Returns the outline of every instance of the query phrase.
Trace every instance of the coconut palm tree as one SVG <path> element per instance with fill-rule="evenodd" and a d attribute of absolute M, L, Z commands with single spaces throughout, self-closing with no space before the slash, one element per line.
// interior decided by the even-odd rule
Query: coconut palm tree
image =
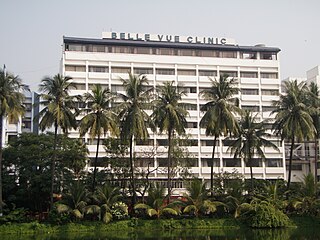
<path fill-rule="evenodd" d="M 88 92 L 84 94 L 84 101 L 91 106 L 88 113 L 81 119 L 79 127 L 80 136 L 84 136 L 89 131 L 90 138 L 93 139 L 97 136 L 97 141 L 96 154 L 94 162 L 94 167 L 92 185 L 92 192 L 94 192 L 96 183 L 97 162 L 98 158 L 100 139 L 102 134 L 106 135 L 107 131 L 114 135 L 118 134 L 117 116 L 116 115 L 111 108 L 111 103 L 115 96 L 107 89 L 103 89 L 100 84 L 98 84 L 93 86 L 92 92 Z"/>
<path fill-rule="evenodd" d="M 27 89 L 25 85 L 23 85 L 21 80 L 19 77 L 5 71 L 5 69 L 0 69 L 0 217 L 2 214 L 3 207 L 2 184 L 2 149 L 3 141 L 2 143 L 3 135 L 3 122 L 6 117 L 11 121 L 16 121 L 24 112 L 23 102 L 24 98 L 23 91 Z"/>
<path fill-rule="evenodd" d="M 180 102 L 182 98 L 182 96 L 186 94 L 182 91 L 179 91 L 177 86 L 174 86 L 174 82 L 166 82 L 161 86 L 159 88 L 159 95 L 155 101 L 155 105 L 154 110 L 151 116 L 155 124 L 159 129 L 160 133 L 165 132 L 168 134 L 168 186 L 167 184 L 168 192 L 168 202 L 170 202 L 171 186 L 171 171 L 172 145 L 172 141 L 175 132 L 180 135 L 185 133 L 185 128 L 187 124 L 186 115 L 187 117 L 188 113 Z"/>
<path fill-rule="evenodd" d="M 213 165 L 215 153 L 216 141 L 220 136 L 229 134 L 233 133 L 237 133 L 238 128 L 238 124 L 235 115 L 236 113 L 240 113 L 240 109 L 237 105 L 238 99 L 233 97 L 238 93 L 239 90 L 236 86 L 237 81 L 233 78 L 229 78 L 228 75 L 221 75 L 219 79 L 211 80 L 211 88 L 204 90 L 200 93 L 207 102 L 200 110 L 205 112 L 200 122 L 200 126 L 203 128 L 206 128 L 206 136 L 214 136 L 213 149 L 212 153 L 211 176 L 211 191 L 213 188 Z"/>
<path fill-rule="evenodd" d="M 293 153 L 295 141 L 302 141 L 307 138 L 311 138 L 314 136 L 315 130 L 313 123 L 312 117 L 310 116 L 309 107 L 306 103 L 307 84 L 303 82 L 299 83 L 295 80 L 296 81 L 288 81 L 284 82 L 284 86 L 285 94 L 281 95 L 279 100 L 273 103 L 276 108 L 272 113 L 276 113 L 275 120 L 273 125 L 273 129 L 276 135 L 280 136 L 282 140 L 286 139 L 290 141 L 289 171 L 287 188 L 289 189 L 291 180 L 291 176 Z"/>
<path fill-rule="evenodd" d="M 228 150 L 231 150 L 231 153 L 234 154 L 234 158 L 240 157 L 243 158 L 246 165 L 250 167 L 251 183 L 251 190 L 254 191 L 253 180 L 253 170 L 252 170 L 254 158 L 256 156 L 260 156 L 264 161 L 265 156 L 263 147 L 271 147 L 276 150 L 278 150 L 277 146 L 266 138 L 271 137 L 271 134 L 267 133 L 264 122 L 257 122 L 257 115 L 253 116 L 250 111 L 246 110 L 242 115 L 239 125 L 239 129 L 238 133 L 231 138 L 235 138 L 232 143 Z"/>
<path fill-rule="evenodd" d="M 148 138 L 148 127 L 154 128 L 152 124 L 151 119 L 145 110 L 148 109 L 149 102 L 151 96 L 152 88 L 147 88 L 148 83 L 148 79 L 144 75 L 140 75 L 140 76 L 129 73 L 129 79 L 121 79 L 123 83 L 125 94 L 118 94 L 122 100 L 121 104 L 118 106 L 119 110 L 120 128 L 121 133 L 120 134 L 122 140 L 129 142 L 130 166 L 130 173 L 132 192 L 132 204 L 134 205 L 136 202 L 136 194 L 134 173 L 133 154 L 133 143 L 134 139 L 140 140 L 144 140 Z"/>
<path fill-rule="evenodd" d="M 319 88 L 315 82 L 311 82 L 309 86 L 308 97 L 308 105 L 310 110 L 311 108 L 311 115 L 315 129 L 314 148 L 315 146 L 315 166 L 314 164 L 315 172 L 315 177 L 314 179 L 317 184 L 317 171 L 318 165 L 317 167 L 318 159 L 318 141 L 320 137 L 320 99 L 319 101 L 320 92 Z"/>
<path fill-rule="evenodd" d="M 52 208 L 53 202 L 54 183 L 55 175 L 55 166 L 56 156 L 57 140 L 58 128 L 60 127 L 64 133 L 67 133 L 70 128 L 76 128 L 76 121 L 75 116 L 77 112 L 77 109 L 75 105 L 75 96 L 70 96 L 68 91 L 72 88 L 76 88 L 72 82 L 72 78 L 67 76 L 63 76 L 59 74 L 52 77 L 44 77 L 39 85 L 39 89 L 41 93 L 41 104 L 45 106 L 40 112 L 38 118 L 40 115 L 41 119 L 39 126 L 42 131 L 53 126 L 54 128 L 54 151 L 52 159 L 51 170 L 51 192 L 50 203 Z"/>

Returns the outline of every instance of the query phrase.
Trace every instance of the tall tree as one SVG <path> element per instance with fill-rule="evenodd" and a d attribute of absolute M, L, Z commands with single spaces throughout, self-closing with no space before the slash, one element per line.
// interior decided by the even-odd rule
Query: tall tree
<path fill-rule="evenodd" d="M 311 82 L 309 86 L 308 99 L 308 106 L 310 107 L 311 111 L 311 115 L 315 129 L 314 148 L 315 146 L 315 162 L 314 166 L 315 170 L 314 171 L 315 177 L 314 179 L 316 183 L 317 181 L 317 171 L 318 165 L 317 167 L 318 159 L 318 147 L 319 149 L 318 143 L 320 136 L 320 101 L 319 97 L 320 95 L 320 91 L 318 86 L 315 82 Z"/>
<path fill-rule="evenodd" d="M 23 91 L 28 89 L 23 85 L 21 80 L 18 76 L 14 76 L 12 73 L 7 73 L 5 69 L 0 69 L 0 217 L 3 213 L 2 178 L 2 154 L 3 148 L 2 150 L 3 140 L 2 142 L 3 136 L 3 120 L 7 117 L 9 121 L 17 121 L 19 117 L 24 113 L 24 109 L 23 104 L 24 98 Z"/>
<path fill-rule="evenodd" d="M 305 82 L 298 83 L 296 79 L 295 81 L 288 81 L 284 82 L 284 88 L 285 94 L 281 95 L 279 100 L 273 103 L 276 108 L 272 113 L 276 113 L 275 120 L 273 125 L 273 129 L 276 135 L 280 136 L 282 140 L 286 139 L 290 141 L 289 171 L 288 181 L 287 188 L 289 189 L 291 181 L 291 176 L 293 153 L 295 141 L 302 141 L 308 138 L 312 138 L 314 135 L 315 129 L 312 118 L 309 111 L 309 107 L 306 103 L 307 86 Z"/>
<path fill-rule="evenodd" d="M 271 134 L 267 133 L 264 122 L 257 122 L 257 116 L 253 116 L 251 112 L 245 111 L 242 115 L 239 125 L 239 130 L 237 134 L 232 137 L 233 138 L 235 137 L 232 144 L 229 148 L 234 155 L 234 157 L 240 157 L 245 160 L 246 166 L 250 166 L 251 182 L 251 190 L 254 191 L 253 180 L 253 171 L 252 166 L 253 168 L 255 156 L 261 157 L 264 161 L 265 156 L 263 147 L 271 147 L 274 149 L 278 150 L 277 146 L 266 138 L 271 137 Z"/>
<path fill-rule="evenodd" d="M 80 136 L 84 136 L 89 131 L 90 138 L 93 139 L 97 136 L 97 143 L 96 154 L 94 162 L 94 168 L 92 186 L 92 192 L 94 192 L 96 183 L 97 162 L 98 158 L 100 139 L 102 134 L 106 135 L 107 131 L 114 135 L 118 134 L 117 116 L 114 112 L 111 107 L 111 103 L 114 99 L 115 95 L 111 93 L 109 89 L 103 89 L 100 84 L 98 84 L 93 86 L 92 93 L 90 92 L 84 94 L 84 101 L 90 105 L 89 112 L 81 119 L 80 124 Z"/>
<path fill-rule="evenodd" d="M 229 75 L 221 75 L 218 79 L 212 80 L 211 78 L 211 87 L 201 92 L 202 97 L 208 102 L 200 110 L 205 112 L 200 122 L 200 126 L 203 128 L 206 128 L 206 136 L 214 136 L 213 149 L 212 153 L 211 174 L 211 191 L 213 188 L 213 165 L 215 153 L 216 143 L 218 138 L 223 135 L 225 136 L 228 134 L 237 133 L 238 129 L 238 124 L 235 115 L 236 113 L 240 113 L 240 109 L 238 106 L 238 99 L 234 97 L 239 91 L 237 87 L 237 83 L 236 79 L 227 77 Z"/>
<path fill-rule="evenodd" d="M 181 102 L 182 97 L 186 93 L 179 91 L 177 86 L 174 86 L 174 82 L 166 82 L 161 86 L 159 88 L 159 95 L 155 101 L 155 105 L 154 110 L 151 116 L 155 124 L 159 129 L 160 133 L 165 132 L 168 134 L 168 186 L 167 184 L 168 192 L 168 202 L 170 202 L 171 188 L 171 177 L 170 175 L 171 171 L 172 145 L 172 141 L 175 132 L 178 134 L 184 134 L 187 123 L 186 117 L 188 113 L 183 106 Z"/>
<path fill-rule="evenodd" d="M 148 79 L 144 75 L 140 75 L 140 76 L 129 73 L 129 79 L 122 79 L 123 84 L 124 88 L 125 94 L 118 94 L 122 100 L 122 102 L 119 106 L 119 112 L 121 135 L 121 139 L 129 142 L 130 167 L 132 192 L 132 202 L 134 206 L 136 199 L 135 179 L 134 175 L 133 152 L 133 143 L 134 139 L 140 140 L 144 140 L 148 138 L 148 127 L 154 128 L 150 117 L 145 110 L 149 108 L 150 103 L 151 95 L 153 88 L 147 87 L 148 83 Z"/>
<path fill-rule="evenodd" d="M 41 93 L 41 103 L 44 107 L 40 112 L 38 118 L 40 115 L 41 119 L 39 126 L 42 131 L 53 126 L 54 128 L 54 140 L 53 153 L 51 167 L 51 185 L 50 204 L 52 209 L 53 203 L 54 184 L 55 174 L 55 164 L 57 155 L 56 154 L 57 142 L 58 128 L 60 127 L 64 133 L 67 133 L 69 129 L 73 128 L 76 129 L 76 120 L 75 116 L 78 111 L 75 104 L 75 96 L 70 96 L 68 91 L 72 88 L 76 88 L 72 82 L 72 78 L 67 76 L 63 76 L 59 74 L 52 77 L 44 77 L 39 85 L 39 89 Z"/>

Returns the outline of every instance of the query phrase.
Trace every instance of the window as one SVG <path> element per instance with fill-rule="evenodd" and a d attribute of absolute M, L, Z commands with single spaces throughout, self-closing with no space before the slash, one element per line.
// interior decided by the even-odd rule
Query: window
<path fill-rule="evenodd" d="M 160 146 L 168 146 L 168 139 L 157 139 L 157 145 Z"/>
<path fill-rule="evenodd" d="M 194 50 L 190 49 L 181 49 L 180 52 L 180 56 L 191 56 L 195 55 L 194 52 Z"/>
<path fill-rule="evenodd" d="M 246 167 L 251 167 L 249 166 L 254 167 L 262 167 L 262 162 L 261 158 L 253 158 L 249 163 L 245 163 Z"/>
<path fill-rule="evenodd" d="M 153 69 L 151 68 L 134 68 L 134 74 L 140 74 L 138 75 L 143 74 L 153 74 Z"/>
<path fill-rule="evenodd" d="M 199 70 L 199 76 L 217 76 L 217 71 L 213 70 Z"/>
<path fill-rule="evenodd" d="M 23 128 L 27 128 L 31 129 L 31 118 L 23 118 L 22 121 L 22 126 Z"/>
<path fill-rule="evenodd" d="M 277 109 L 276 107 L 272 106 L 262 106 L 262 111 L 265 112 L 271 112 Z"/>
<path fill-rule="evenodd" d="M 8 143 L 10 144 L 14 143 L 17 139 L 17 135 L 8 135 Z"/>
<path fill-rule="evenodd" d="M 259 106 L 244 105 L 243 105 L 240 107 L 244 110 L 253 111 L 254 112 L 258 112 L 259 110 Z"/>
<path fill-rule="evenodd" d="M 197 122 L 188 122 L 187 124 L 187 128 L 197 128 Z"/>
<path fill-rule="evenodd" d="M 124 87 L 121 85 L 111 85 L 111 91 L 113 92 L 124 91 Z"/>
<path fill-rule="evenodd" d="M 258 89 L 241 89 L 241 93 L 244 95 L 258 95 L 259 93 Z"/>
<path fill-rule="evenodd" d="M 190 87 L 189 90 L 190 93 L 197 93 L 197 88 L 195 87 Z"/>
<path fill-rule="evenodd" d="M 75 102 L 75 106 L 80 109 L 85 108 L 86 104 L 83 102 Z"/>
<path fill-rule="evenodd" d="M 279 95 L 279 90 L 275 89 L 262 89 L 261 92 L 262 95 Z"/>
<path fill-rule="evenodd" d="M 156 74 L 163 75 L 175 75 L 175 70 L 173 69 L 156 69 Z"/>
<path fill-rule="evenodd" d="M 196 75 L 196 70 L 177 70 L 177 74 L 179 75 L 194 76 Z"/>
<path fill-rule="evenodd" d="M 278 73 L 261 73 L 261 78 L 266 78 L 277 79 L 278 77 Z"/>
<path fill-rule="evenodd" d="M 86 67 L 85 66 L 75 65 L 66 65 L 65 67 L 65 71 L 81 72 L 85 72 L 86 71 Z"/>
<path fill-rule="evenodd" d="M 131 72 L 131 68 L 129 67 L 113 67 L 111 69 L 113 74 L 114 73 L 127 73 Z"/>
<path fill-rule="evenodd" d="M 32 104 L 30 103 L 24 103 L 25 110 L 27 111 L 31 111 L 32 109 Z"/>
<path fill-rule="evenodd" d="M 223 142 L 223 146 L 231 146 L 234 142 L 234 140 L 230 139 L 224 139 Z"/>
<path fill-rule="evenodd" d="M 106 47 L 101 45 L 93 45 L 92 47 L 92 51 L 95 52 L 106 52 Z"/>
<path fill-rule="evenodd" d="M 283 162 L 281 158 L 267 158 L 265 164 L 266 162 L 266 167 L 283 167 Z"/>
<path fill-rule="evenodd" d="M 108 67 L 100 66 L 89 66 L 89 72 L 108 72 Z"/>
<path fill-rule="evenodd" d="M 290 169 L 297 171 L 302 171 L 302 164 L 292 164 L 292 168 Z M 289 169 L 289 165 L 287 165 L 286 168 Z"/>
<path fill-rule="evenodd" d="M 218 51 L 204 50 L 202 51 L 201 51 L 200 55 L 202 55 L 202 57 L 219 57 L 219 53 Z"/>
<path fill-rule="evenodd" d="M 142 47 L 137 47 L 136 49 L 136 53 L 139 54 L 150 54 L 151 50 L 150 52 L 151 49 L 150 48 Z"/>
<path fill-rule="evenodd" d="M 158 166 L 161 167 L 167 167 L 168 165 L 168 159 L 166 158 L 160 158 L 156 159 L 158 160 Z"/>
<path fill-rule="evenodd" d="M 136 145 L 141 145 L 146 146 L 153 145 L 154 142 L 153 139 L 148 139 L 144 140 L 136 140 Z"/>
<path fill-rule="evenodd" d="M 201 140 L 200 142 L 201 146 L 213 146 L 214 140 Z M 216 141 L 216 146 L 219 146 L 219 141 Z"/>
<path fill-rule="evenodd" d="M 237 56 L 237 52 L 229 51 L 221 51 L 220 53 L 220 57 L 223 58 L 236 58 Z"/>
<path fill-rule="evenodd" d="M 66 51 L 85 51 L 85 47 L 84 45 L 72 44 L 66 44 Z"/>
<path fill-rule="evenodd" d="M 223 166 L 226 167 L 241 167 L 241 160 L 238 158 L 223 158 Z"/>
<path fill-rule="evenodd" d="M 86 90 L 86 85 L 83 83 L 84 84 L 78 83 L 76 84 L 75 85 L 76 90 Z"/>
<path fill-rule="evenodd" d="M 260 55 L 260 59 L 267 60 L 277 60 L 277 53 L 273 52 L 261 52 Z"/>
<path fill-rule="evenodd" d="M 158 50 L 158 54 L 161 55 L 174 55 L 174 50 L 169 48 L 159 48 Z"/>
<path fill-rule="evenodd" d="M 188 139 L 183 141 L 182 141 L 181 145 L 184 146 L 198 146 L 198 140 L 192 139 Z"/>
<path fill-rule="evenodd" d="M 193 110 L 191 111 L 196 110 L 197 110 L 197 104 L 190 104 L 188 103 L 184 105 L 184 108 L 187 110 Z"/>
<path fill-rule="evenodd" d="M 241 52 L 240 54 L 240 58 L 245 59 L 257 59 L 257 53 L 255 52 Z"/>
<path fill-rule="evenodd" d="M 138 167 L 154 167 L 154 159 L 152 158 L 136 158 L 135 161 L 135 166 Z"/>
<path fill-rule="evenodd" d="M 258 77 L 258 73 L 256 72 L 240 72 L 240 77 L 245 78 L 257 78 Z"/>
<path fill-rule="evenodd" d="M 237 77 L 237 75 L 238 75 L 236 71 L 221 71 L 220 74 L 221 76 L 228 75 L 228 77 Z"/>
<path fill-rule="evenodd" d="M 202 167 L 211 167 L 213 164 L 213 167 L 220 167 L 220 159 L 218 158 L 214 158 L 214 160 L 211 159 L 213 158 L 201 158 L 201 161 Z"/>

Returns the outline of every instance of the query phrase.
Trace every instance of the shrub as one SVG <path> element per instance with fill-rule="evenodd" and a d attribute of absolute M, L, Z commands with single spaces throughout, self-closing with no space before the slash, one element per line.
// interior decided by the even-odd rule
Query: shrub
<path fill-rule="evenodd" d="M 250 204 L 243 204 L 239 206 L 238 213 L 240 217 L 245 223 L 251 227 L 256 228 L 275 228 L 284 227 L 289 225 L 289 217 L 269 203 L 265 201 L 258 202 L 254 202 Z"/>
<path fill-rule="evenodd" d="M 6 214 L 1 217 L 0 218 L 0 224 L 9 223 L 18 223 L 27 222 L 26 211 L 24 208 L 16 208 L 18 209 L 14 209 L 8 212 L 8 214 Z"/>
<path fill-rule="evenodd" d="M 121 202 L 117 202 L 113 204 L 111 208 L 111 213 L 115 219 L 120 220 L 128 218 L 128 207 L 125 203 Z"/>

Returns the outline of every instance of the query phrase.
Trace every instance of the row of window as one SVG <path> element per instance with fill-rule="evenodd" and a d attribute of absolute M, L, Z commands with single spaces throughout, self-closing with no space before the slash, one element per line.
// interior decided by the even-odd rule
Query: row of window
<path fill-rule="evenodd" d="M 86 72 L 86 66 L 82 65 L 65 65 L 65 71 L 80 72 Z M 156 68 L 156 75 L 175 75 L 175 69 L 171 68 Z M 192 69 L 177 69 L 177 75 L 186 76 L 196 76 L 196 70 Z M 88 72 L 100 72 L 105 73 L 109 72 L 109 67 L 103 66 L 89 66 Z M 134 74 L 153 74 L 153 68 L 134 68 L 133 71 Z M 258 72 L 240 71 L 240 78 L 258 78 Z M 111 67 L 112 73 L 125 73 L 131 72 L 131 67 Z M 217 71 L 213 70 L 199 70 L 199 76 L 217 76 Z M 269 72 L 260 73 L 261 78 L 265 78 L 276 79 L 278 78 L 278 74 Z M 220 71 L 220 75 L 227 75 L 231 77 L 238 77 L 238 71 Z"/>
<path fill-rule="evenodd" d="M 154 167 L 154 158 L 137 158 L 134 163 L 136 167 Z M 222 158 L 223 167 L 241 167 L 241 158 Z M 220 167 L 220 159 L 215 158 L 213 162 L 211 158 L 201 158 L 201 167 L 211 167 L 212 164 L 214 168 L 215 167 Z M 265 167 L 283 167 L 283 162 L 281 158 L 267 158 L 265 161 Z M 189 167 L 198 167 L 198 159 L 192 158 L 188 158 L 186 159 L 180 159 L 180 164 Z M 168 167 L 168 158 L 157 158 L 158 166 L 161 167 Z M 252 167 L 262 167 L 262 158 L 253 158 L 251 164 Z M 98 162 L 98 167 L 107 167 L 107 162 L 102 161 L 100 158 Z M 93 161 L 91 161 L 91 166 L 93 166 Z M 250 167 L 247 163 L 246 167 Z"/>
<path fill-rule="evenodd" d="M 279 95 L 279 90 L 275 89 L 261 89 L 261 95 L 270 95 L 274 96 Z M 259 95 L 259 90 L 257 89 L 244 89 L 244 88 L 240 90 L 241 94 L 246 95 Z"/>
<path fill-rule="evenodd" d="M 68 51 L 93 52 L 113 53 L 136 54 L 160 55 L 183 56 L 209 57 L 218 58 L 237 58 L 237 51 L 228 51 L 208 50 L 188 49 L 164 48 L 142 47 L 120 46 L 115 46 L 83 44 L 65 44 L 65 50 Z M 277 52 L 260 52 L 260 59 L 267 60 L 277 60 Z M 258 59 L 258 55 L 257 52 L 240 52 L 240 59 Z"/>

